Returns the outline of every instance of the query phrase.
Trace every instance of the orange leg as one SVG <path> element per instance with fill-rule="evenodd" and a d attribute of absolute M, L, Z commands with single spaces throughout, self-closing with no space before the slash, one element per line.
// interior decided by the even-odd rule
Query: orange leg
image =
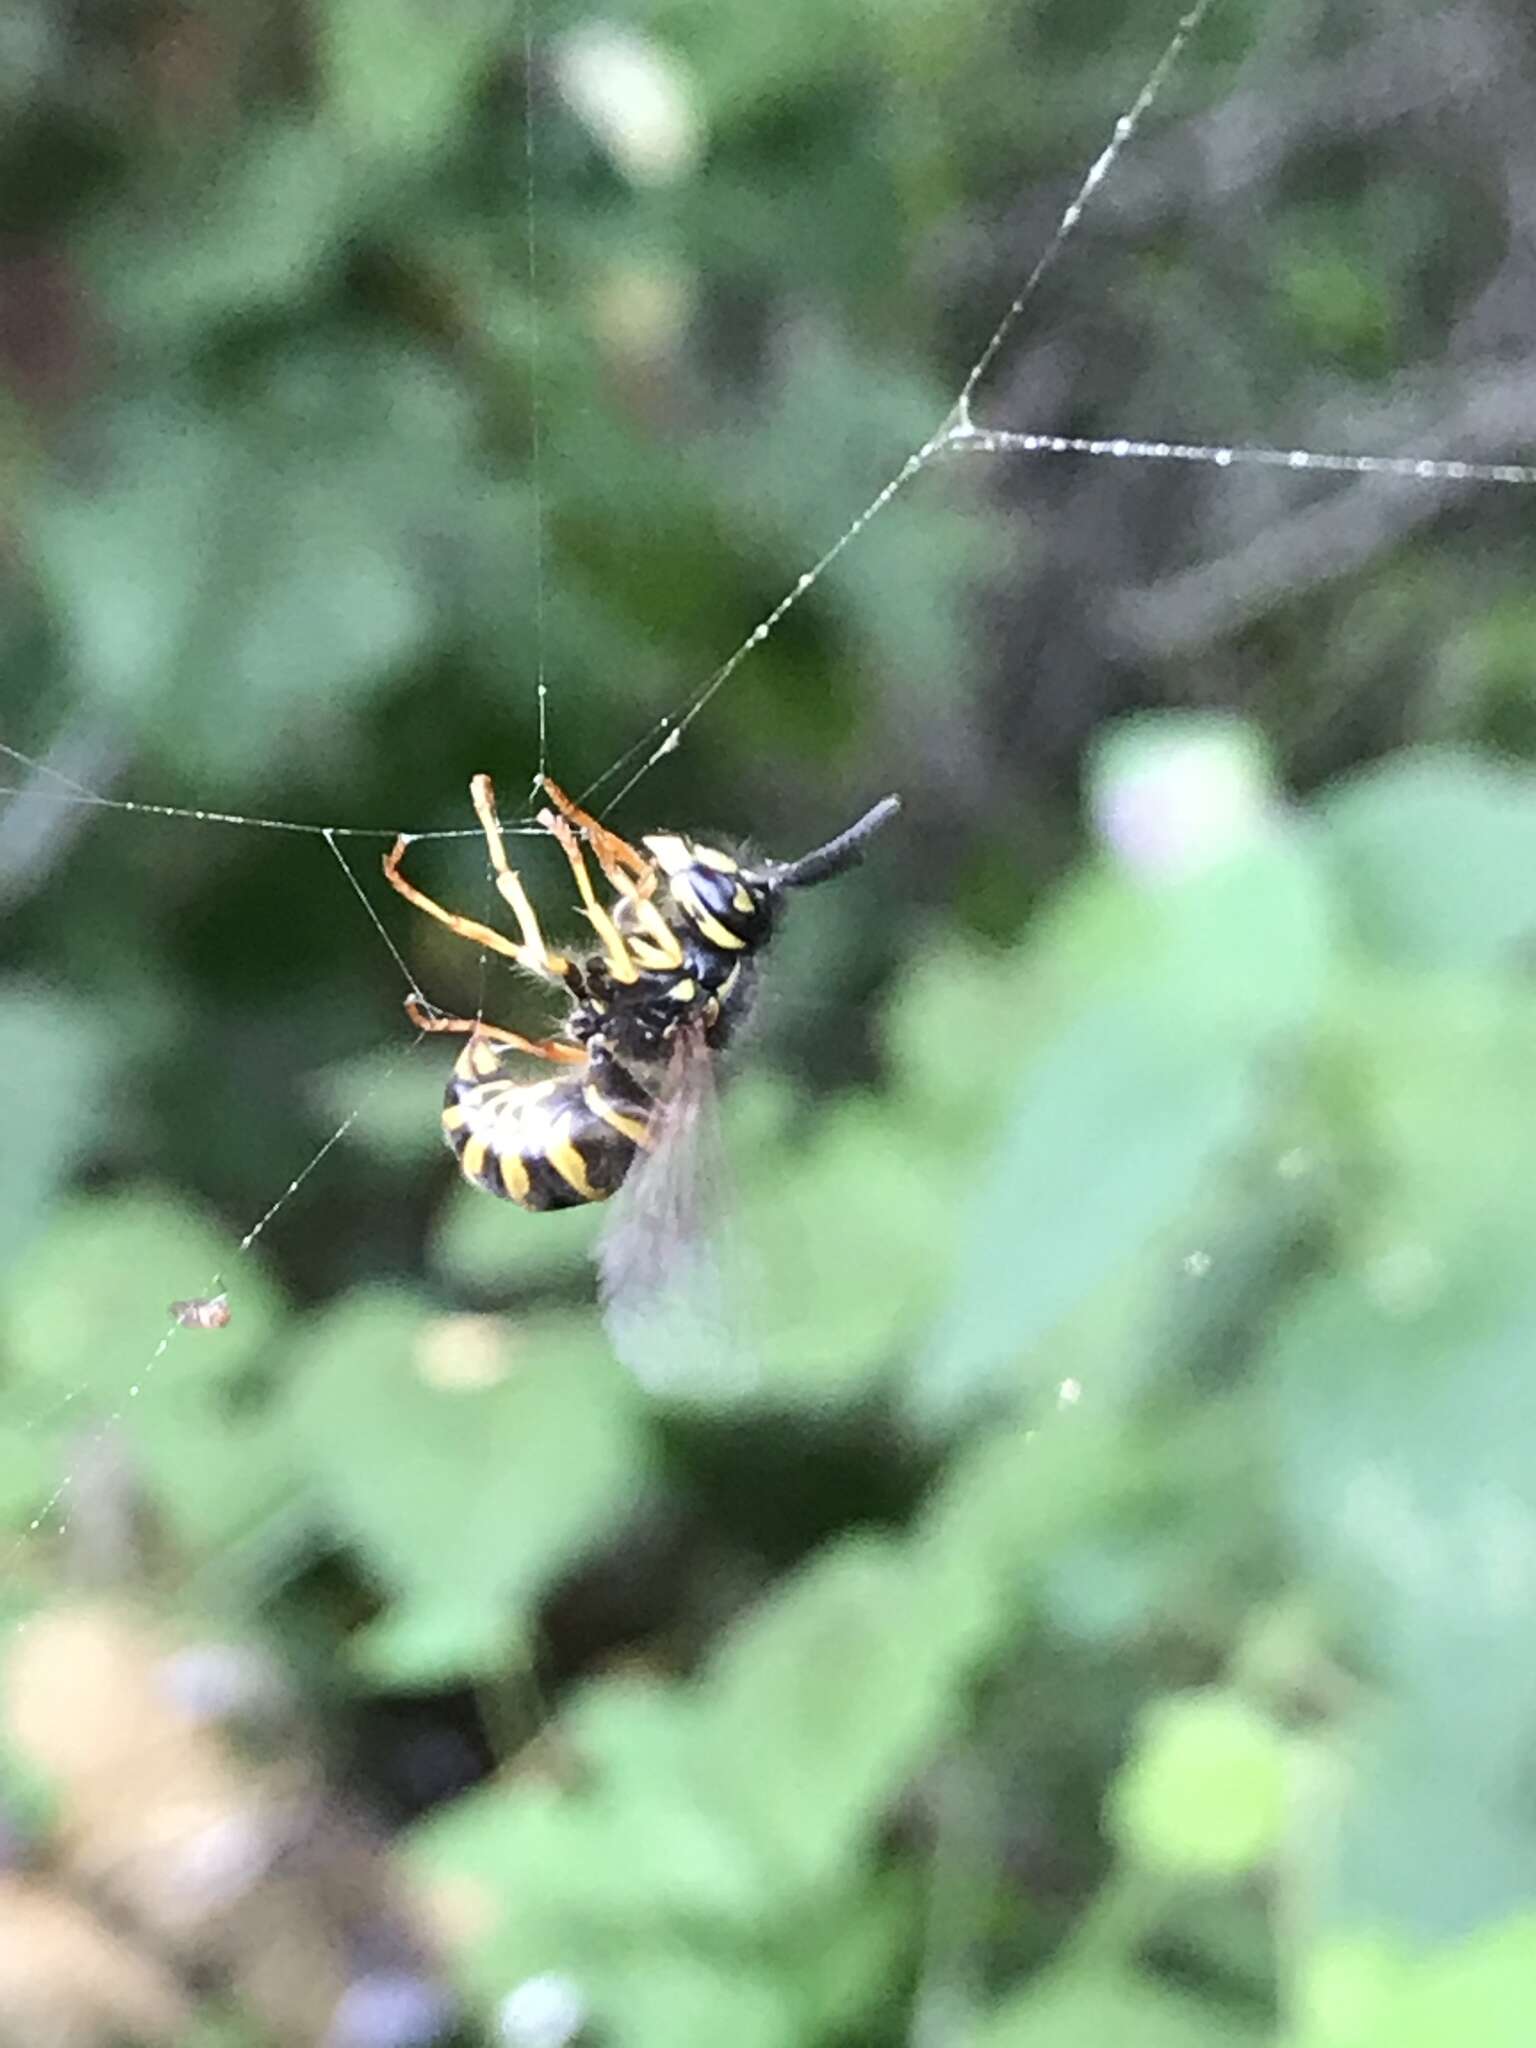
<path fill-rule="evenodd" d="M 586 838 L 602 871 L 612 886 L 627 894 L 638 891 L 648 896 L 653 892 L 656 878 L 654 866 L 643 853 L 603 826 L 589 813 L 582 808 L 546 775 L 538 780 L 559 813 Z M 618 879 L 623 872 L 631 878 L 628 887 Z"/>
<path fill-rule="evenodd" d="M 569 980 L 571 963 L 562 955 L 551 951 L 546 944 L 533 906 L 507 859 L 489 777 L 477 776 L 471 786 L 472 800 L 486 836 L 498 891 L 511 907 L 519 925 L 520 941 L 516 943 L 483 923 L 447 909 L 408 882 L 399 869 L 410 840 L 402 834 L 383 861 L 383 873 L 391 888 L 460 937 L 510 959 L 544 979 L 563 983 Z"/>
<path fill-rule="evenodd" d="M 555 1040 L 533 1040 L 515 1032 L 474 1019 L 445 1016 L 429 1008 L 413 993 L 405 999 L 405 1008 L 413 1024 L 421 1031 L 431 1033 L 449 1033 L 478 1037 L 545 1060 L 580 1065 L 589 1057 L 580 1047 Z"/>
<path fill-rule="evenodd" d="M 611 972 L 618 982 L 628 984 L 638 980 L 639 969 L 609 913 L 597 900 L 579 841 L 566 819 L 544 810 L 537 820 L 559 843 L 574 876 L 584 909 L 599 937 Z"/>
<path fill-rule="evenodd" d="M 460 936 L 538 972 L 543 970 L 527 957 L 525 949 L 484 924 L 450 911 L 438 904 L 405 879 L 398 869 L 410 840 L 402 835 L 384 860 L 383 871 L 386 881 L 408 901 Z"/>
<path fill-rule="evenodd" d="M 545 776 L 541 784 L 561 815 L 559 819 L 541 811 L 538 821 L 558 838 L 575 870 L 589 914 L 593 916 L 590 885 L 572 853 L 574 825 L 585 837 L 607 881 L 631 906 L 637 927 L 649 941 L 656 958 L 643 961 L 644 966 L 668 968 L 682 965 L 682 948 L 652 900 L 658 876 L 654 864 L 644 854 L 608 830 Z M 600 934 L 604 928 L 593 915 Z"/>
<path fill-rule="evenodd" d="M 471 780 L 471 798 L 487 841 L 497 890 L 513 910 L 525 949 L 535 971 L 560 981 L 568 977 L 569 963 L 562 956 L 548 951 L 535 912 L 517 873 L 509 866 L 490 776 L 480 773 Z"/>

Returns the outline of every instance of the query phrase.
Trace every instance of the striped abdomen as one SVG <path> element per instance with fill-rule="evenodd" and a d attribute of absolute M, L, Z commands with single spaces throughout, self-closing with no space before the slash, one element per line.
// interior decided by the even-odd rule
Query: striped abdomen
<path fill-rule="evenodd" d="M 544 1081 L 518 1080 L 505 1070 L 520 1054 L 472 1037 L 456 1062 L 445 1096 L 441 1126 L 467 1180 L 532 1211 L 555 1210 L 608 1199 L 618 1190 L 640 1153 L 648 1147 L 654 1101 L 627 1070 L 605 1052 L 594 1052 L 583 1066 Z"/>

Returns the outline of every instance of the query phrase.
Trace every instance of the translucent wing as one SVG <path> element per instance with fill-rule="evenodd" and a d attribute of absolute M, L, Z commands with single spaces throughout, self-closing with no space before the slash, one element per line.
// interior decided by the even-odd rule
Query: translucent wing
<path fill-rule="evenodd" d="M 715 1061 L 698 1030 L 678 1038 L 652 1124 L 658 1136 L 651 1152 L 635 1167 L 614 1203 L 599 1255 L 604 1318 L 617 1354 L 642 1383 L 657 1393 L 686 1399 L 739 1394 L 757 1384 L 758 1372 L 746 1335 L 751 1318 L 744 1314 L 745 1264 L 732 1230 L 715 1076 Z"/>

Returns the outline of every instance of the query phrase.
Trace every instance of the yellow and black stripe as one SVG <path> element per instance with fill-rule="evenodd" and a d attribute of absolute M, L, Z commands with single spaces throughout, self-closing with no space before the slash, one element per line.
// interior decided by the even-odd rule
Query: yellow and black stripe
<path fill-rule="evenodd" d="M 539 818 L 559 841 L 602 945 L 581 957 L 550 951 L 518 876 L 508 863 L 489 778 L 479 776 L 471 786 L 500 892 L 518 920 L 517 942 L 429 900 L 399 873 L 404 837 L 385 860 L 385 876 L 400 893 L 454 932 L 561 986 L 571 1005 L 558 1041 L 541 1041 L 434 1012 L 412 993 L 406 1007 L 420 1030 L 468 1033 L 445 1094 L 441 1128 L 466 1178 L 474 1185 L 535 1212 L 605 1201 L 618 1191 L 644 1154 L 665 1152 L 657 1143 L 663 1101 L 680 1057 L 721 1050 L 751 1010 L 759 963 L 784 895 L 843 873 L 900 806 L 889 796 L 831 841 L 794 861 L 759 860 L 748 866 L 731 853 L 678 832 L 648 835 L 644 854 L 620 840 L 544 778 L 554 809 Z M 617 898 L 610 909 L 597 900 L 583 847 L 593 852 Z M 530 1056 L 550 1061 L 559 1071 L 551 1078 L 533 1079 L 511 1061 Z"/>
<path fill-rule="evenodd" d="M 457 1059 L 445 1095 L 441 1126 L 465 1176 L 473 1185 L 539 1213 L 607 1200 L 618 1191 L 638 1156 L 650 1146 L 654 1100 L 622 1065 L 599 1048 L 582 1068 L 553 1080 L 520 1081 L 506 1071 L 516 1052 L 473 1037 Z"/>
<path fill-rule="evenodd" d="M 732 956 L 751 951 L 766 942 L 772 926 L 773 892 L 763 881 L 745 873 L 732 855 L 678 833 L 649 835 L 644 843 L 667 879 L 671 902 L 685 929 L 690 928 L 716 952 Z"/>

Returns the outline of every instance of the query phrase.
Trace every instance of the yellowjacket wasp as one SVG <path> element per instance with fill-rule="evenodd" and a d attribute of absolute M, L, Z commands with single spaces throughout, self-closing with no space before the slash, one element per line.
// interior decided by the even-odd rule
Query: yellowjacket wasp
<path fill-rule="evenodd" d="M 547 778 L 540 780 L 550 804 L 537 817 L 564 852 L 598 944 L 578 955 L 551 948 L 517 872 L 510 866 L 490 777 L 477 775 L 470 795 L 488 846 L 496 887 L 517 924 L 515 940 L 424 895 L 400 870 L 409 839 L 399 838 L 383 863 L 390 887 L 451 931 L 564 989 L 571 1003 L 559 1037 L 539 1040 L 475 1019 L 441 1016 L 412 995 L 405 1006 L 418 1029 L 467 1037 L 447 1085 L 442 1116 L 443 1133 L 470 1183 L 536 1212 L 605 1201 L 632 1179 L 645 1193 L 630 1203 L 630 1229 L 612 1236 L 603 1258 L 608 1302 L 656 1283 L 690 1226 L 684 1161 L 709 1095 L 711 1064 L 752 1007 L 759 956 L 772 936 L 785 892 L 829 880 L 857 863 L 870 839 L 899 810 L 899 798 L 887 796 L 831 841 L 794 861 L 740 861 L 729 852 L 681 833 L 653 832 L 637 848 L 608 830 Z M 535 1080 L 517 1072 L 517 1055 L 529 1055 L 564 1071 Z M 588 850 L 614 894 L 611 906 L 599 901 L 587 863 Z"/>

